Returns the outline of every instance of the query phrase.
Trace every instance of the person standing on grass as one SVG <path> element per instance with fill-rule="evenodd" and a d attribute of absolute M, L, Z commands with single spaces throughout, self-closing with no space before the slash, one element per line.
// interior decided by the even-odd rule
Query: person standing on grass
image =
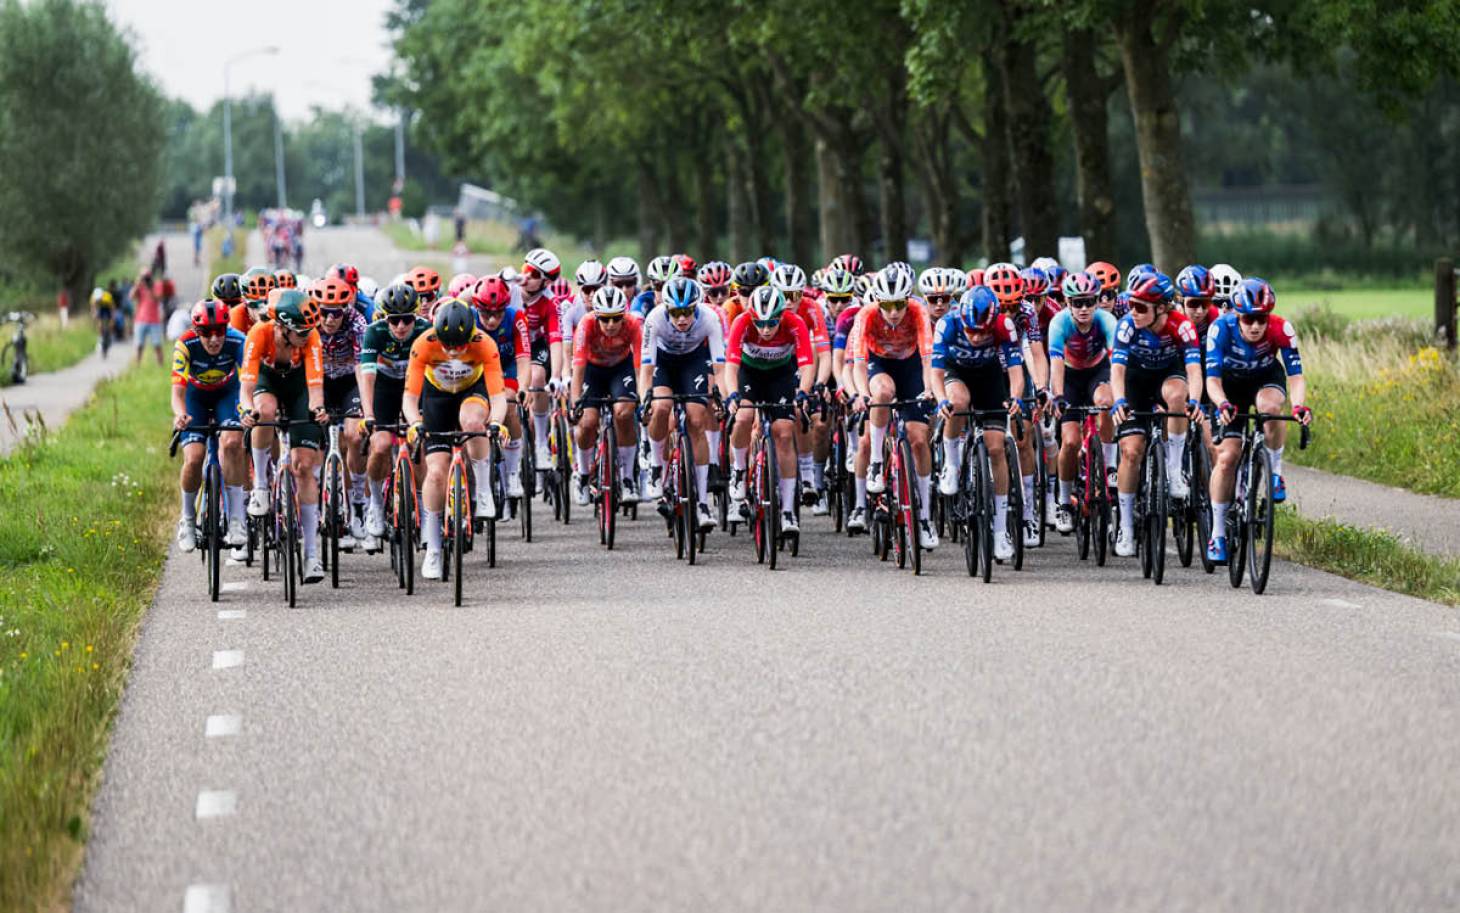
<path fill-rule="evenodd" d="M 201 266 L 201 259 L 203 236 L 203 228 L 201 222 L 196 218 L 191 221 L 189 228 L 192 243 L 193 255 L 193 264 L 196 268 Z"/>
<path fill-rule="evenodd" d="M 136 363 L 140 363 L 145 349 L 150 339 L 159 365 L 165 365 L 163 350 L 163 332 L 161 304 L 154 289 L 151 272 L 143 271 L 134 286 L 132 292 L 135 310 Z"/>

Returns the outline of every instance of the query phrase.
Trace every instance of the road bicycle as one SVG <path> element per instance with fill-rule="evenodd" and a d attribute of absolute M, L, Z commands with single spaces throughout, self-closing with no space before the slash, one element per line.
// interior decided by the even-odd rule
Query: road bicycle
<path fill-rule="evenodd" d="M 1071 508 L 1075 525 L 1077 552 L 1080 560 L 1087 560 L 1093 547 L 1096 566 L 1105 566 L 1109 552 L 1112 502 L 1104 457 L 1103 441 L 1099 434 L 1099 416 L 1109 410 L 1101 407 L 1067 407 L 1065 414 L 1080 417 L 1081 441 Z"/>
<path fill-rule="evenodd" d="M 532 502 L 537 494 L 537 478 L 536 451 L 531 442 L 530 434 L 533 427 L 531 413 L 523 401 L 516 404 L 521 432 L 520 448 L 522 452 L 519 467 L 519 476 L 523 490 L 522 497 L 509 497 L 506 507 L 519 522 L 521 536 L 525 542 L 532 542 Z M 543 387 L 528 387 L 526 393 L 547 392 Z"/>
<path fill-rule="evenodd" d="M 685 404 L 692 402 L 702 402 L 704 397 L 683 394 L 657 395 L 651 393 L 645 401 L 646 406 L 656 400 L 672 401 L 674 415 L 672 443 L 666 454 L 663 470 L 663 492 L 658 509 L 665 518 L 670 537 L 675 541 L 676 559 L 688 558 L 688 564 L 695 565 L 698 552 L 703 551 L 707 532 L 699 516 L 700 495 L 698 491 L 693 443 Z"/>
<path fill-rule="evenodd" d="M 954 500 L 951 514 L 955 527 L 959 526 L 968 576 L 981 576 L 985 583 L 991 582 L 994 560 L 994 535 L 996 503 L 993 484 L 993 468 L 983 422 L 997 419 L 1005 421 L 1004 450 L 1006 465 L 1008 499 L 1004 523 L 1014 546 L 1013 568 L 1022 571 L 1023 561 L 1022 518 L 1022 479 L 1019 469 L 1017 437 L 1025 432 L 1023 415 L 1013 415 L 1006 409 L 956 411 L 952 416 L 968 420 L 970 428 L 970 439 L 963 448 L 959 473 L 959 491 Z"/>
<path fill-rule="evenodd" d="M 327 447 L 322 462 L 322 477 L 320 511 L 321 532 L 323 536 L 321 547 L 322 563 L 330 575 L 331 587 L 337 589 L 339 585 L 339 558 L 341 536 L 349 529 L 350 509 L 346 484 L 346 465 L 340 442 L 344 420 L 357 417 L 344 411 L 330 410 L 327 431 Z"/>
<path fill-rule="evenodd" d="M 489 431 L 472 431 L 424 432 L 423 439 L 449 442 L 452 448 L 447 481 L 446 502 L 443 520 L 447 527 L 443 532 L 443 578 L 453 581 L 454 606 L 462 606 L 464 583 L 464 555 L 472 549 L 479 522 L 487 532 L 489 567 L 495 567 L 495 524 L 503 508 L 500 475 L 495 468 L 500 460 L 500 447 L 496 435 Z M 474 482 L 465 454 L 464 446 L 467 441 L 484 437 L 490 440 L 492 452 L 489 464 L 492 468 L 487 484 L 493 488 L 495 516 L 478 517 L 475 513 Z"/>
<path fill-rule="evenodd" d="M 169 450 L 169 457 L 175 457 L 184 434 L 190 433 L 205 435 L 206 453 L 203 465 L 203 483 L 196 496 L 196 542 L 206 569 L 210 601 L 217 602 L 221 591 L 221 567 L 223 559 L 224 539 L 228 521 L 224 501 L 226 494 L 219 454 L 218 437 L 219 432 L 242 430 L 236 425 L 205 424 L 191 426 L 184 431 L 174 431 Z"/>
<path fill-rule="evenodd" d="M 1244 423 L 1242 451 L 1238 460 L 1233 499 L 1226 518 L 1229 581 L 1233 588 L 1240 588 L 1245 563 L 1253 593 L 1260 596 L 1265 590 L 1269 576 L 1273 544 L 1275 509 L 1273 501 L 1273 475 L 1265 441 L 1263 425 L 1270 421 L 1299 421 L 1290 415 L 1248 412 L 1235 415 L 1231 421 Z M 1311 439 L 1311 427 L 1303 425 L 1300 434 L 1300 449 L 1306 449 Z"/>
<path fill-rule="evenodd" d="M 787 408 L 787 402 L 750 402 L 741 400 L 737 405 L 756 409 L 758 435 L 753 444 L 747 476 L 747 499 L 743 516 L 749 526 L 758 563 L 768 563 L 770 571 L 777 569 L 779 552 L 788 546 L 792 556 L 799 556 L 800 533 L 784 531 L 782 525 L 783 507 L 780 496 L 780 475 L 777 450 L 773 434 L 774 410 Z M 799 517 L 799 498 L 795 497 L 790 509 Z M 799 417 L 805 429 L 807 423 L 803 412 Z"/>
<path fill-rule="evenodd" d="M 419 490 L 416 479 L 416 455 L 405 438 L 410 425 L 403 423 L 386 424 L 376 423 L 373 430 L 389 432 L 394 436 L 396 454 L 384 484 L 382 497 L 385 509 L 386 532 L 392 568 L 396 575 L 397 585 L 406 590 L 407 595 L 413 595 L 415 582 L 415 555 L 420 543 L 419 530 Z"/>
<path fill-rule="evenodd" d="M 1130 412 L 1130 418 L 1146 422 L 1146 445 L 1141 467 L 1134 512 L 1136 547 L 1140 557 L 1143 576 L 1159 586 L 1164 580 L 1167 536 L 1172 514 L 1172 500 L 1169 493 L 1169 468 L 1166 458 L 1167 429 L 1165 419 L 1181 419 L 1189 421 L 1185 413 L 1162 410 Z M 1200 435 L 1188 434 L 1188 441 Z"/>
<path fill-rule="evenodd" d="M 854 455 L 850 445 L 846 414 L 842 400 L 833 395 L 830 400 L 822 405 L 829 428 L 828 456 L 824 474 L 828 513 L 832 519 L 834 532 L 839 533 L 843 530 L 849 507 L 855 502 L 854 477 L 848 466 L 849 457 Z"/>
<path fill-rule="evenodd" d="M 574 450 L 575 446 L 565 404 L 565 397 L 560 394 L 553 397 L 550 418 L 548 443 L 552 459 L 549 466 L 539 468 L 543 473 L 543 493 L 547 502 L 552 506 L 555 520 L 559 520 L 566 525 L 570 522 L 572 499 L 571 482 L 575 457 Z M 529 388 L 528 392 L 538 392 L 541 388 Z"/>
<path fill-rule="evenodd" d="M 26 334 L 27 324 L 35 319 L 34 314 L 24 311 L 12 311 L 6 314 L 3 322 L 16 324 L 12 337 L 0 348 L 0 376 L 8 376 L 12 384 L 20 385 L 26 382 L 29 375 L 28 341 Z"/>
<path fill-rule="evenodd" d="M 260 546 L 263 552 L 263 572 L 265 581 L 269 579 L 270 553 L 284 585 L 285 599 L 290 608 L 296 607 L 298 585 L 303 581 L 303 561 L 298 499 L 295 479 L 290 469 L 290 447 L 288 435 L 291 428 L 314 424 L 313 419 L 257 422 L 246 432 L 245 446 L 250 447 L 252 428 L 274 428 L 278 433 L 280 455 L 273 465 L 269 483 L 270 510 L 258 525 L 260 532 Z"/>
<path fill-rule="evenodd" d="M 1038 547 L 1044 547 L 1049 519 L 1048 512 L 1050 475 L 1048 471 L 1048 446 L 1045 438 L 1043 424 L 1049 420 L 1049 405 L 1043 406 L 1043 416 L 1038 420 L 1030 419 L 1029 430 L 1032 435 L 1034 491 L 1034 503 L 1030 505 L 1038 531 Z M 1035 410 L 1040 407 L 1037 398 L 1027 397 L 1021 400 L 1026 413 L 1032 416 Z"/>
<path fill-rule="evenodd" d="M 874 551 L 881 560 L 887 560 L 890 550 L 899 569 L 906 567 L 910 557 L 915 575 L 920 575 L 922 566 L 921 505 L 910 443 L 900 411 L 900 407 L 931 406 L 930 398 L 892 400 L 886 403 L 869 403 L 868 409 L 886 408 L 890 410 L 890 421 L 884 441 L 882 459 L 886 484 L 883 492 L 873 496 L 871 507 Z"/>
<path fill-rule="evenodd" d="M 1201 433 L 1194 429 L 1186 438 L 1183 448 L 1180 471 L 1187 483 L 1188 494 L 1185 498 L 1173 499 L 1172 512 L 1173 535 L 1176 542 L 1178 557 L 1183 567 L 1191 567 L 1195 555 L 1199 557 L 1205 573 L 1212 573 L 1216 566 L 1208 559 L 1205 546 L 1211 534 L 1211 521 L 1209 497 L 1209 483 L 1211 468 L 1210 454 Z"/>
<path fill-rule="evenodd" d="M 590 473 L 589 492 L 598 524 L 601 544 L 611 551 L 614 547 L 618 515 L 624 510 L 621 497 L 621 475 L 618 465 L 618 443 L 613 406 L 621 402 L 637 404 L 637 398 L 582 397 L 574 410 L 580 416 L 584 408 L 597 408 L 599 412 L 598 432 Z"/>

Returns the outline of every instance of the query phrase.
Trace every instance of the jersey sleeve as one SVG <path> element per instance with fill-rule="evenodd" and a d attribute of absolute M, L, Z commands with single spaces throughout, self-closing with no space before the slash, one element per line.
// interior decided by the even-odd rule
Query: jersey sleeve
<path fill-rule="evenodd" d="M 917 347 L 919 356 L 925 359 L 930 358 L 932 351 L 932 329 L 928 311 L 921 305 L 917 305 L 917 312 L 909 315 L 917 320 L 916 328 L 917 332 Z"/>
<path fill-rule="evenodd" d="M 725 339 L 722 323 L 717 313 L 707 305 L 701 304 L 702 316 L 707 318 L 709 325 L 708 341 L 712 363 L 717 364 L 723 364 L 726 359 Z"/>
<path fill-rule="evenodd" d="M 499 350 L 494 340 L 485 333 L 479 333 L 479 338 L 474 340 L 472 344 L 473 354 L 482 368 L 482 376 L 489 396 L 500 396 L 505 390 L 504 374 Z"/>
<path fill-rule="evenodd" d="M 1111 360 L 1113 365 L 1128 365 L 1130 345 L 1137 331 L 1129 316 L 1120 318 L 1116 328 L 1114 342 L 1111 351 Z"/>
<path fill-rule="evenodd" d="M 784 319 L 791 331 L 795 342 L 796 363 L 798 368 L 812 365 L 814 361 L 814 351 L 810 332 L 805 323 L 797 314 L 787 314 Z"/>
<path fill-rule="evenodd" d="M 387 325 L 380 323 L 372 323 L 367 328 L 362 338 L 359 360 L 361 371 L 366 374 L 373 374 L 377 372 L 379 351 L 381 344 L 380 336 L 382 332 L 388 332 Z"/>
<path fill-rule="evenodd" d="M 303 352 L 303 360 L 307 387 L 322 388 L 324 383 L 323 352 L 323 344 L 318 330 L 311 330 Z"/>
<path fill-rule="evenodd" d="M 626 318 L 626 330 L 630 331 L 630 335 L 632 350 L 632 359 L 631 364 L 638 364 L 641 358 L 643 342 L 640 322 L 638 317 Z"/>
<path fill-rule="evenodd" d="M 1205 375 L 1210 378 L 1221 378 L 1223 371 L 1225 358 L 1224 357 L 1228 342 L 1229 322 L 1224 319 L 1219 319 L 1209 329 L 1206 342 Z"/>
<path fill-rule="evenodd" d="M 1296 330 L 1292 322 L 1283 318 L 1274 316 L 1270 322 L 1269 333 L 1273 340 L 1284 366 L 1285 373 L 1289 376 L 1301 375 L 1303 371 Z"/>
<path fill-rule="evenodd" d="M 656 363 L 658 322 L 656 318 L 663 314 L 663 310 L 657 310 L 642 318 L 642 326 L 640 352 L 634 362 L 652 366 Z"/>
<path fill-rule="evenodd" d="M 426 365 L 434 340 L 429 338 L 429 334 L 423 333 L 416 339 L 411 348 L 405 385 L 405 393 L 412 396 L 420 396 L 424 385 Z"/>
<path fill-rule="evenodd" d="M 1014 322 L 1009 316 L 1001 314 L 997 320 L 994 331 L 1002 350 L 1006 370 L 1011 367 L 1023 365 L 1023 348 L 1020 343 L 1016 326 Z"/>
<path fill-rule="evenodd" d="M 525 314 L 520 310 L 514 310 L 511 330 L 514 343 L 514 357 L 530 356 L 531 350 L 531 343 L 529 326 Z"/>
<path fill-rule="evenodd" d="M 1097 308 L 1095 312 L 1095 318 L 1105 337 L 1107 351 L 1114 350 L 1116 330 L 1118 321 L 1110 312 L 1102 308 Z"/>
<path fill-rule="evenodd" d="M 945 369 L 948 343 L 952 333 L 958 331 L 957 321 L 950 312 L 939 320 L 933 331 L 931 366 L 938 369 Z"/>
<path fill-rule="evenodd" d="M 808 307 L 802 310 L 810 313 L 810 320 L 808 326 L 815 352 L 829 351 L 831 343 L 826 324 L 825 317 L 820 307 L 815 301 L 811 301 Z"/>
<path fill-rule="evenodd" d="M 1185 365 L 1202 365 L 1202 355 L 1201 340 L 1194 325 L 1182 315 L 1182 319 L 1178 320 L 1172 330 L 1173 334 L 1182 348 Z"/>
<path fill-rule="evenodd" d="M 268 356 L 272 354 L 274 326 L 268 322 L 259 322 L 249 332 L 246 338 L 243 363 L 240 372 L 241 382 L 256 384 L 262 362 Z"/>
<path fill-rule="evenodd" d="M 849 338 L 849 343 L 854 360 L 867 361 L 868 352 L 867 327 L 870 311 L 876 307 L 868 304 L 860 310 L 854 322 Z"/>
<path fill-rule="evenodd" d="M 1072 321 L 1067 312 L 1061 312 L 1053 317 L 1049 326 L 1047 351 L 1048 357 L 1052 360 L 1056 358 L 1063 360 L 1065 341 L 1068 335 Z"/>
<path fill-rule="evenodd" d="M 743 314 L 736 318 L 731 325 L 726 348 L 726 360 L 728 364 L 740 365 L 742 360 L 742 352 L 745 334 L 749 323 L 749 316 Z"/>
<path fill-rule="evenodd" d="M 543 296 L 544 304 L 544 320 L 549 344 L 562 342 L 561 324 L 559 318 L 559 309 L 557 300 L 545 295 Z"/>
<path fill-rule="evenodd" d="M 172 386 L 186 386 L 190 367 L 190 356 L 187 344 L 183 337 L 174 342 L 171 382 Z"/>

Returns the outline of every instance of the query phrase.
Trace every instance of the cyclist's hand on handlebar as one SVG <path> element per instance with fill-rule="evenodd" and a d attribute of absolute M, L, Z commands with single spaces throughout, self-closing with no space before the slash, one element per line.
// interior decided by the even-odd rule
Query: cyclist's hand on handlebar
<path fill-rule="evenodd" d="M 1040 387 L 1035 390 L 1035 400 L 1039 408 L 1045 407 L 1050 402 L 1050 395 L 1047 389 Z"/>
<path fill-rule="evenodd" d="M 563 387 L 562 381 L 556 377 L 549 377 L 545 385 L 548 395 L 553 396 L 557 395 Z"/>
<path fill-rule="evenodd" d="M 253 428 L 259 420 L 259 413 L 254 409 L 247 409 L 242 412 L 241 419 L 242 425 L 246 428 Z"/>
<path fill-rule="evenodd" d="M 492 422 L 488 424 L 487 431 L 500 443 L 506 443 L 509 438 L 509 432 L 506 425 L 501 422 Z"/>
<path fill-rule="evenodd" d="M 1310 425 L 1312 420 L 1312 410 L 1305 405 L 1295 405 L 1292 410 L 1293 416 L 1304 426 Z"/>
<path fill-rule="evenodd" d="M 727 414 L 732 414 L 737 411 L 743 396 L 737 390 L 729 394 L 725 399 L 724 404 L 724 408 Z"/>
<path fill-rule="evenodd" d="M 330 421 L 330 417 L 327 408 L 323 406 L 319 406 L 312 410 L 312 415 L 315 422 L 321 425 L 327 425 Z"/>
<path fill-rule="evenodd" d="M 191 416 L 185 413 L 175 416 L 174 423 L 174 429 L 177 431 L 184 431 L 191 423 Z"/>
<path fill-rule="evenodd" d="M 950 399 L 943 399 L 938 402 L 937 409 L 945 418 L 951 418 L 953 410 L 953 405 Z"/>
<path fill-rule="evenodd" d="M 514 400 L 516 404 L 520 405 L 526 402 L 527 393 L 525 389 L 519 387 L 515 392 L 514 396 Z"/>
<path fill-rule="evenodd" d="M 1237 413 L 1236 406 L 1229 401 L 1225 400 L 1217 407 L 1222 424 L 1227 425 L 1232 423 Z"/>
<path fill-rule="evenodd" d="M 408 444 L 413 446 L 424 437 L 425 430 L 423 421 L 417 421 L 410 424 L 408 428 L 406 437 Z"/>
<path fill-rule="evenodd" d="M 1004 401 L 1004 405 L 1010 416 L 1022 416 L 1022 404 L 1018 398 L 1010 397 Z"/>
<path fill-rule="evenodd" d="M 374 417 L 361 417 L 359 424 L 359 429 L 362 436 L 368 437 L 373 435 L 375 422 Z"/>
<path fill-rule="evenodd" d="M 1115 401 L 1112 412 L 1112 417 L 1117 424 L 1121 424 L 1127 420 L 1131 411 L 1130 404 L 1126 398 L 1120 398 Z"/>
<path fill-rule="evenodd" d="M 1054 408 L 1054 413 L 1056 417 L 1062 417 L 1065 412 L 1069 407 L 1069 401 L 1065 396 L 1061 395 L 1054 398 L 1053 402 Z"/>

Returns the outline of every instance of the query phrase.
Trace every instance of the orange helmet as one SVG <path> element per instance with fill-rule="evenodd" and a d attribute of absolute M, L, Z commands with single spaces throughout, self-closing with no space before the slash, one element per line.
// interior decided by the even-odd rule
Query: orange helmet
<path fill-rule="evenodd" d="M 984 284 L 993 291 L 1002 305 L 1021 301 L 1024 291 L 1025 283 L 1017 266 L 1009 263 L 999 263 L 989 266 L 984 273 Z"/>
<path fill-rule="evenodd" d="M 419 266 L 412 269 L 406 276 L 406 282 L 414 288 L 418 295 L 436 294 L 441 290 L 441 278 L 438 272 L 428 267 Z"/>
<path fill-rule="evenodd" d="M 278 287 L 272 274 L 261 268 L 255 268 L 248 271 L 243 278 L 244 298 L 255 301 L 268 299 L 270 291 Z"/>
<path fill-rule="evenodd" d="M 348 306 L 354 302 L 355 292 L 343 278 L 328 277 L 317 280 L 311 284 L 308 290 L 308 297 L 320 307 L 331 308 L 340 308 Z"/>
<path fill-rule="evenodd" d="M 1120 270 L 1111 263 L 1104 261 L 1098 261 L 1087 266 L 1086 271 L 1100 282 L 1101 291 L 1105 292 L 1118 290 L 1122 279 Z"/>
<path fill-rule="evenodd" d="M 297 277 L 293 272 L 283 269 L 275 271 L 273 275 L 276 287 L 283 288 L 297 288 Z"/>

